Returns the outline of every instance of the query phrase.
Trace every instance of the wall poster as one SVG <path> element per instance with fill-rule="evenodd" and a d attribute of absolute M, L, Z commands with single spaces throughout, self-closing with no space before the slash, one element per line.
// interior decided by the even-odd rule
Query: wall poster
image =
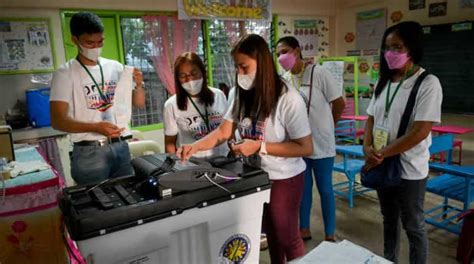
<path fill-rule="evenodd" d="M 50 23 L 48 19 L 28 19 L 0 18 L 0 74 L 28 73 L 43 72 L 54 72 L 56 61 L 54 54 L 54 46 L 51 38 Z"/>
<path fill-rule="evenodd" d="M 303 59 L 314 62 L 320 58 L 326 58 L 329 54 L 329 35 L 328 18 L 322 17 L 321 18 L 290 16 L 278 16 L 278 34 L 279 38 L 287 36 L 294 36 L 298 41 L 302 50 Z"/>
<path fill-rule="evenodd" d="M 384 32 L 386 28 L 386 9 L 379 9 L 375 10 L 367 11 L 357 13 L 356 18 L 356 49 L 366 50 L 367 49 L 376 49 L 380 46 Z"/>

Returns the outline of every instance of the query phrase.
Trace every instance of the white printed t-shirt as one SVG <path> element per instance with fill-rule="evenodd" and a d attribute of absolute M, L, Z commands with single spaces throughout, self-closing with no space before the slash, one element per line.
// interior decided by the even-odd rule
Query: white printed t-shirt
<path fill-rule="evenodd" d="M 313 154 L 307 157 L 313 159 L 320 159 L 336 156 L 335 145 L 335 133 L 334 122 L 332 112 L 331 102 L 342 96 L 342 89 L 338 88 L 331 73 L 320 65 L 307 65 L 304 70 L 304 74 L 293 74 L 289 71 L 283 75 L 285 79 L 298 89 L 305 102 L 305 106 L 304 113 L 306 113 L 309 99 L 311 74 L 312 68 L 314 67 L 312 92 L 309 113 L 309 120 L 312 132 L 313 146 Z"/>
<path fill-rule="evenodd" d="M 268 143 L 283 142 L 295 139 L 302 138 L 311 134 L 311 130 L 309 126 L 308 118 L 305 112 L 304 102 L 298 91 L 287 83 L 288 91 L 283 93 L 279 98 L 275 112 L 264 121 L 257 121 L 254 134 L 252 122 L 248 117 L 243 120 L 239 120 L 238 113 L 233 111 L 233 104 L 239 100 L 235 98 L 224 118 L 231 122 L 237 123 L 237 128 L 242 138 L 246 139 L 261 140 Z M 261 168 L 267 172 L 271 180 L 281 180 L 293 177 L 304 171 L 306 167 L 305 163 L 301 157 L 281 157 L 270 155 L 260 155 L 261 161 Z"/>
<path fill-rule="evenodd" d="M 62 65 L 54 74 L 51 87 L 50 101 L 59 101 L 69 103 L 69 108 L 68 115 L 73 119 L 77 121 L 89 123 L 94 123 L 103 121 L 103 112 L 112 106 L 107 104 L 100 95 L 98 90 L 93 81 L 85 70 L 75 58 Z M 115 91 L 117 84 L 120 79 L 123 69 L 123 65 L 116 61 L 100 57 L 98 62 L 102 65 L 105 87 L 103 90 L 105 97 L 113 104 Z M 71 142 L 77 142 L 87 140 L 97 140 L 106 138 L 102 135 L 97 133 L 71 133 Z M 99 65 L 91 66 L 86 66 L 100 87 L 101 83 L 101 77 Z"/>
<path fill-rule="evenodd" d="M 205 122 L 188 97 L 187 106 L 187 110 L 183 111 L 178 108 L 176 95 L 172 95 L 164 104 L 164 130 L 166 136 L 177 136 L 177 147 L 178 147 L 184 144 L 191 144 L 207 135 L 209 132 Z M 221 123 L 228 107 L 227 101 L 224 93 L 218 89 L 209 87 L 214 94 L 214 103 L 212 106 L 207 108 L 210 127 L 211 131 L 217 128 Z M 227 156 L 228 150 L 227 143 L 224 143 L 208 151 L 201 151 L 193 155 L 196 157 L 207 157 L 221 155 Z M 196 98 L 193 99 L 201 114 L 205 115 L 206 111 L 204 105 Z"/>
<path fill-rule="evenodd" d="M 441 122 L 441 117 L 442 89 L 438 78 L 430 73 L 423 81 L 420 87 L 417 95 L 415 105 L 406 132 L 407 134 L 412 129 L 414 121 L 425 121 L 437 123 Z M 409 150 L 401 154 L 402 172 L 401 178 L 408 180 L 420 180 L 428 177 L 429 148 L 431 144 L 431 133 L 423 141 Z M 417 78 L 425 70 L 420 68 L 417 72 L 404 81 L 394 99 L 387 119 L 385 125 L 389 130 L 389 143 L 396 140 L 402 116 L 405 110 L 408 99 Z M 387 85 L 377 99 L 373 96 L 367 110 L 368 114 L 374 117 L 374 123 L 373 134 L 377 125 L 383 125 L 384 116 L 387 92 Z M 390 97 L 391 99 L 399 83 L 391 83 Z"/>

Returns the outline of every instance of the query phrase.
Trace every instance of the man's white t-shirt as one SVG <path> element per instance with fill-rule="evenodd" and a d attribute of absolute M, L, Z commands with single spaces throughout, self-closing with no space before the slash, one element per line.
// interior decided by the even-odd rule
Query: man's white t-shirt
<path fill-rule="evenodd" d="M 166 136 L 177 136 L 177 147 L 178 147 L 184 144 L 191 144 L 207 135 L 210 131 L 208 131 L 206 124 L 204 120 L 188 98 L 187 101 L 187 108 L 184 112 L 178 108 L 176 95 L 172 95 L 164 104 L 164 116 L 163 120 L 164 124 L 164 131 Z M 214 94 L 214 104 L 210 107 L 207 108 L 209 123 L 211 131 L 215 129 L 220 125 L 227 110 L 228 106 L 226 98 L 224 93 L 218 89 L 209 87 Z M 196 157 L 208 157 L 220 155 L 226 156 L 228 152 L 228 147 L 226 143 L 224 143 L 208 151 L 201 151 L 193 155 Z M 200 103 L 198 99 L 194 99 L 194 102 L 203 116 L 206 112 L 204 104 Z"/>
<path fill-rule="evenodd" d="M 73 119 L 80 122 L 93 123 L 104 121 L 104 116 L 103 112 L 113 105 L 115 91 L 117 84 L 120 79 L 123 69 L 123 65 L 116 61 L 103 58 L 99 58 L 99 62 L 102 66 L 105 86 L 102 90 L 106 100 L 100 94 L 94 82 L 89 75 L 76 59 L 73 59 L 64 64 L 54 73 L 51 88 L 50 101 L 59 101 L 69 103 L 69 108 L 68 115 Z M 71 133 L 71 142 L 77 142 L 87 140 L 97 140 L 106 138 L 102 135 L 97 133 Z M 101 83 L 101 77 L 99 65 L 91 66 L 86 66 L 100 87 Z M 112 105 L 107 105 L 108 100 Z"/>
<path fill-rule="evenodd" d="M 384 116 L 387 92 L 387 85 L 377 99 L 372 98 L 367 111 L 368 114 L 374 117 L 374 125 L 373 134 L 377 125 L 383 126 L 389 129 L 389 143 L 396 140 L 402 116 L 405 110 L 408 99 L 417 78 L 425 69 L 421 69 L 403 82 L 393 101 L 387 120 L 384 125 Z M 423 81 L 419 89 L 412 115 L 408 124 L 406 134 L 412 129 L 414 121 L 425 121 L 439 123 L 441 119 L 442 89 L 439 80 L 436 76 L 429 74 Z M 419 180 L 427 177 L 429 169 L 428 165 L 429 159 L 429 148 L 431 144 L 431 132 L 428 137 L 409 150 L 401 154 L 402 172 L 401 178 L 408 180 Z M 391 99 L 399 83 L 391 83 L 390 97 Z"/>
<path fill-rule="evenodd" d="M 306 113 L 309 99 L 311 74 L 312 69 L 314 66 L 312 92 L 309 113 L 309 117 L 313 141 L 313 154 L 307 157 L 313 159 L 320 159 L 336 156 L 335 145 L 335 138 L 334 123 L 331 102 L 342 96 L 342 90 L 336 84 L 331 73 L 320 65 L 309 65 L 305 67 L 303 74 L 293 74 L 289 71 L 284 74 L 284 78 L 299 90 L 305 102 L 305 107 L 304 112 Z"/>
<path fill-rule="evenodd" d="M 270 143 L 283 142 L 304 137 L 310 135 L 311 131 L 309 124 L 307 114 L 302 114 L 305 110 L 304 102 L 298 91 L 287 83 L 288 91 L 283 93 L 279 99 L 274 113 L 264 121 L 257 121 L 254 130 L 252 120 L 248 118 L 244 118 L 244 120 L 239 120 L 238 113 L 233 112 L 233 104 L 239 100 L 235 98 L 224 118 L 231 122 L 237 123 L 238 132 L 243 139 L 248 139 L 261 140 Z M 304 171 L 306 167 L 305 163 L 302 158 L 298 157 L 290 158 L 259 154 L 261 161 L 261 168 L 267 172 L 271 180 L 281 180 L 293 177 Z"/>

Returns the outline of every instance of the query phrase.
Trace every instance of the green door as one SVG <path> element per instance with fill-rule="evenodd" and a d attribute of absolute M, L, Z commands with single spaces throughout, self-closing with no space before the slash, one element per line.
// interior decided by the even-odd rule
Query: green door
<path fill-rule="evenodd" d="M 119 42 L 118 38 L 119 34 L 116 26 L 118 22 L 116 16 L 99 15 L 103 23 L 104 27 L 104 45 L 102 50 L 101 57 L 116 60 L 123 63 L 120 55 Z M 63 31 L 65 53 L 66 57 L 66 61 L 76 57 L 78 51 L 76 45 L 72 42 L 71 37 L 69 26 L 70 21 L 73 14 L 68 13 L 65 17 Z"/>

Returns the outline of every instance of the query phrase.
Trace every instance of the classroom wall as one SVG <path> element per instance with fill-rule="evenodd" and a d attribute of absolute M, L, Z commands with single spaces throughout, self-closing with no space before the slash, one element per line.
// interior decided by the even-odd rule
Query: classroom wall
<path fill-rule="evenodd" d="M 403 15 L 402 21 L 416 21 L 424 25 L 431 25 L 458 22 L 469 20 L 474 20 L 474 8 L 459 8 L 459 0 L 446 0 L 447 4 L 447 15 L 438 17 L 429 17 L 429 4 L 434 3 L 443 2 L 443 0 L 426 0 L 425 9 L 414 10 L 410 11 L 408 0 L 339 0 L 337 4 L 336 17 L 336 35 L 335 39 L 336 45 L 335 50 L 337 56 L 345 56 L 347 50 L 352 50 L 356 48 L 356 41 L 347 44 L 344 39 L 347 32 L 354 32 L 357 38 L 356 25 L 356 13 L 363 11 L 368 11 L 381 8 L 387 8 L 387 26 L 393 25 L 390 17 L 393 12 L 397 11 L 401 11 Z"/>

